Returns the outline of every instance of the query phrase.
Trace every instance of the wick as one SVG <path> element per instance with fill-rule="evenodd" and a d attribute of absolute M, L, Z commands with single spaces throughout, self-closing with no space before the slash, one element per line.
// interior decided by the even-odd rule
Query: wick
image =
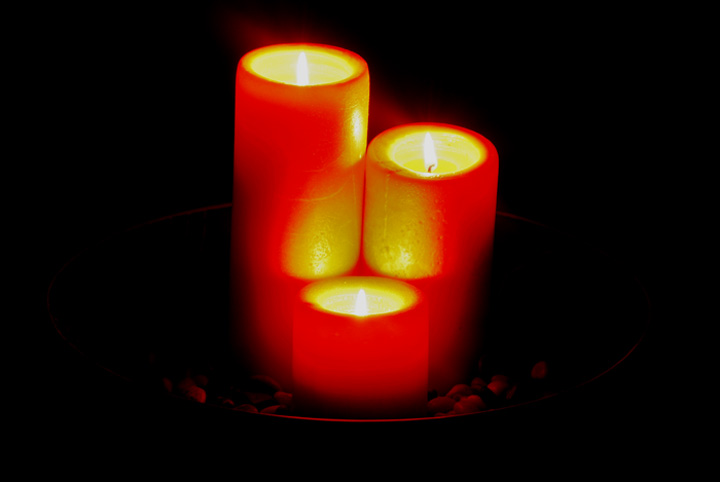
<path fill-rule="evenodd" d="M 433 141 L 431 136 L 429 132 L 426 132 L 423 147 L 423 152 L 424 156 L 423 161 L 428 173 L 431 173 L 437 165 L 438 161 Z"/>

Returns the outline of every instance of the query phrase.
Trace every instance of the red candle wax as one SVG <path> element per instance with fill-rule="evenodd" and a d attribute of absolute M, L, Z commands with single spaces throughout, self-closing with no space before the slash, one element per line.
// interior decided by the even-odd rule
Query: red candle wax
<path fill-rule="evenodd" d="M 498 156 L 495 147 L 484 137 L 470 130 L 445 124 L 422 123 L 397 126 L 382 133 L 372 140 L 368 148 L 366 166 L 366 192 L 363 237 L 363 255 L 370 270 L 374 273 L 406 280 L 423 290 L 428 300 L 430 316 L 430 388 L 443 392 L 467 379 L 468 371 L 477 364 L 475 358 L 481 347 L 481 316 L 488 288 L 495 222 L 498 170 Z"/>
<path fill-rule="evenodd" d="M 421 292 L 407 283 L 392 279 L 376 277 L 348 276 L 314 282 L 305 287 L 299 294 L 294 317 L 293 350 L 294 403 L 297 414 L 327 418 L 372 419 L 403 418 L 424 416 L 427 402 L 428 352 L 428 317 L 426 304 Z"/>
<path fill-rule="evenodd" d="M 296 291 L 304 282 L 347 273 L 356 265 L 360 249 L 362 204 L 369 93 L 368 65 L 357 54 L 335 47 L 312 44 L 284 44 L 261 48 L 244 55 L 237 68 L 231 264 L 231 299 L 235 344 L 252 371 L 273 377 L 288 390 L 291 384 L 291 356 L 292 306 Z"/>

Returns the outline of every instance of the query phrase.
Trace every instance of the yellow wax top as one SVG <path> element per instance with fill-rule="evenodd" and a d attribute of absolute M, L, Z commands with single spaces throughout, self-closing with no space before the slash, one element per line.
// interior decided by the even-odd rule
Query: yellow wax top
<path fill-rule="evenodd" d="M 390 129 L 376 138 L 371 147 L 378 156 L 383 160 L 385 165 L 395 165 L 397 171 L 401 174 L 413 177 L 432 179 L 439 179 L 455 176 L 471 170 L 481 165 L 487 157 L 487 150 L 480 141 L 470 132 L 452 126 L 437 124 L 410 124 Z M 425 163 L 425 140 L 429 133 L 438 163 L 429 173 Z"/>
<path fill-rule="evenodd" d="M 364 70 L 363 62 L 357 55 L 339 48 L 314 44 L 281 44 L 261 48 L 246 54 L 243 58 L 244 64 L 248 70 L 262 77 L 274 82 L 295 85 L 322 85 L 342 82 L 358 75 Z M 306 62 L 307 68 L 298 65 L 299 62 Z M 304 76 L 298 72 L 304 72 Z"/>
<path fill-rule="evenodd" d="M 415 306 L 419 298 L 417 291 L 409 285 L 403 282 L 391 279 L 374 277 L 343 277 L 324 280 L 313 283 L 303 290 L 302 299 L 325 311 L 341 314 L 361 316 L 371 316 L 398 312 Z M 358 297 L 364 298 L 363 310 L 358 313 Z"/>

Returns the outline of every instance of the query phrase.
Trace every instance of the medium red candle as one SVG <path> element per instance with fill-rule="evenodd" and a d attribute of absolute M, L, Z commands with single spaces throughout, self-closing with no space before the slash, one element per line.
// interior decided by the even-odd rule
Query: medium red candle
<path fill-rule="evenodd" d="M 494 233 L 498 171 L 498 156 L 495 147 L 484 137 L 470 130 L 446 124 L 421 123 L 397 126 L 382 133 L 372 140 L 367 151 L 363 253 L 368 267 L 375 273 L 407 280 L 423 290 L 427 297 L 430 313 L 430 388 L 444 391 L 465 380 L 480 348 L 481 324 L 479 319 L 488 288 Z"/>
<path fill-rule="evenodd" d="M 364 166 L 363 159 L 366 146 L 369 91 L 369 76 L 366 62 L 356 54 L 336 47 L 313 44 L 285 44 L 259 48 L 242 57 L 237 70 L 231 264 L 232 306 L 236 343 L 251 370 L 274 377 L 288 389 L 291 381 L 291 356 L 292 306 L 295 292 L 303 282 L 347 273 L 356 265 L 360 250 Z"/>
<path fill-rule="evenodd" d="M 311 283 L 299 293 L 294 319 L 293 354 L 294 402 L 297 413 L 302 415 L 332 418 L 370 419 L 375 418 L 404 418 L 424 416 L 427 402 L 428 358 L 428 317 L 426 304 L 420 291 L 408 284 L 397 280 L 375 277 L 341 277 Z"/>

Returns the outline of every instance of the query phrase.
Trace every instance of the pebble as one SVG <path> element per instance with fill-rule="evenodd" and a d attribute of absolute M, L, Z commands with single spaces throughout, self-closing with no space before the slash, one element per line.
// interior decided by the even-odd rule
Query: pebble
<path fill-rule="evenodd" d="M 186 390 L 182 392 L 184 396 L 190 399 L 200 403 L 205 403 L 207 395 L 205 390 L 203 388 L 196 386 L 191 386 Z"/>
<path fill-rule="evenodd" d="M 539 361 L 532 367 L 531 372 L 531 378 L 538 380 L 544 379 L 547 375 L 547 363 L 544 361 Z"/>
<path fill-rule="evenodd" d="M 245 392 L 245 394 L 250 402 L 250 403 L 255 404 L 259 404 L 265 402 L 269 400 L 274 400 L 273 396 L 269 394 L 265 393 L 251 392 Z"/>
<path fill-rule="evenodd" d="M 242 404 L 235 407 L 234 410 L 243 411 L 247 412 L 258 413 L 258 410 L 254 405 L 250 404 Z"/>
<path fill-rule="evenodd" d="M 176 387 L 177 389 L 180 393 L 184 393 L 190 389 L 191 387 L 195 387 L 196 385 L 195 381 L 191 378 L 189 377 L 185 377 L 179 382 L 178 383 Z"/>
<path fill-rule="evenodd" d="M 509 383 L 509 378 L 505 375 L 500 374 L 496 374 L 491 377 L 491 382 L 495 381 L 506 382 L 504 383 Z"/>
<path fill-rule="evenodd" d="M 480 396 L 474 394 L 467 397 L 464 397 L 459 401 L 454 404 L 453 411 L 457 414 L 462 414 L 473 413 L 481 411 L 487 408 L 486 404 Z"/>
<path fill-rule="evenodd" d="M 471 382 L 470 386 L 471 390 L 473 393 L 477 394 L 483 390 L 487 385 L 487 384 L 484 379 L 483 379 L 479 377 L 475 377 Z"/>
<path fill-rule="evenodd" d="M 207 387 L 208 383 L 208 378 L 206 375 L 202 374 L 197 374 L 192 378 L 196 385 L 200 387 Z"/>
<path fill-rule="evenodd" d="M 273 398 L 281 405 L 283 405 L 289 408 L 292 406 L 292 394 L 286 392 L 280 391 L 279 391 L 274 394 Z"/>
<path fill-rule="evenodd" d="M 505 396 L 507 400 L 513 399 L 512 398 L 517 390 L 518 386 L 517 385 L 513 385 L 506 391 Z"/>
<path fill-rule="evenodd" d="M 509 387 L 509 382 L 505 379 L 497 379 L 492 381 L 487 385 L 487 389 L 494 393 L 498 397 L 502 395 Z"/>
<path fill-rule="evenodd" d="M 455 384 L 445 396 L 452 398 L 456 401 L 459 401 L 461 397 L 468 396 L 473 394 L 472 390 L 470 386 L 466 384 Z"/>
<path fill-rule="evenodd" d="M 271 377 L 264 375 L 253 375 L 250 380 L 250 391 L 257 392 L 261 392 L 266 393 L 271 395 L 279 391 L 283 391 L 281 385 Z"/>
<path fill-rule="evenodd" d="M 162 380 L 162 384 L 165 389 L 168 393 L 172 393 L 173 386 L 172 382 L 169 378 L 165 377 L 163 377 Z"/>
<path fill-rule="evenodd" d="M 427 405 L 427 413 L 433 415 L 437 413 L 441 413 L 446 412 L 452 410 L 456 402 L 456 400 L 448 396 L 443 396 L 441 397 L 437 397 L 429 401 Z"/>
<path fill-rule="evenodd" d="M 276 413 L 280 405 L 272 405 L 267 407 L 266 407 L 261 410 L 260 409 L 260 413 L 268 413 L 272 414 Z"/>
<path fill-rule="evenodd" d="M 224 395 L 229 398 L 237 405 L 241 405 L 247 403 L 252 403 L 244 390 L 234 387 L 227 391 Z"/>
<path fill-rule="evenodd" d="M 525 400 L 535 392 L 527 391 L 547 376 L 547 362 L 538 360 L 531 369 L 529 379 L 519 385 L 503 374 L 495 374 L 489 379 L 479 376 L 473 377 L 469 384 L 461 383 L 455 385 L 444 395 L 439 395 L 435 389 L 428 392 L 427 417 L 443 417 L 458 414 L 474 413 L 508 404 L 513 397 Z M 222 395 L 213 394 L 212 403 L 240 411 L 269 414 L 292 414 L 293 394 L 283 390 L 279 383 L 269 376 L 255 375 L 241 385 L 228 387 Z M 201 403 L 206 403 L 207 393 L 203 387 L 208 387 L 210 380 L 206 374 L 196 374 L 192 376 L 185 376 L 176 383 L 168 376 L 161 378 L 162 385 L 168 392 L 180 394 L 186 398 Z M 482 362 L 477 366 L 482 367 Z"/>
<path fill-rule="evenodd" d="M 269 414 L 290 414 L 289 410 L 286 406 L 282 405 L 274 405 L 263 408 L 260 412 L 260 413 Z"/>
<path fill-rule="evenodd" d="M 206 391 L 202 388 L 197 386 L 194 380 L 190 377 L 186 377 L 176 384 L 175 392 L 186 398 L 196 401 L 200 403 L 205 403 L 207 396 Z"/>

